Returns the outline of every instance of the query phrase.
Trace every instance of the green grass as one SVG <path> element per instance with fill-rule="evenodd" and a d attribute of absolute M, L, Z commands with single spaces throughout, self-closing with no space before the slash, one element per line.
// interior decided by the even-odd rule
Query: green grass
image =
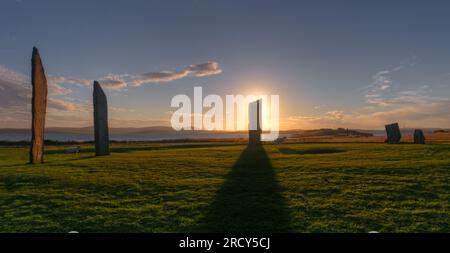
<path fill-rule="evenodd" d="M 225 145 L 221 143 L 191 143 L 185 144 L 114 145 L 110 157 L 95 157 L 91 146 L 84 146 L 80 155 L 64 154 L 62 147 L 50 147 L 46 152 L 46 164 L 27 165 L 28 148 L 0 148 L 0 232 L 66 232 L 74 230 L 81 232 L 209 232 L 244 231 L 263 232 L 366 232 L 374 230 L 382 232 L 450 232 L 450 144 L 405 145 L 388 145 L 380 143 L 300 144 L 265 145 L 261 147 L 248 147 L 244 145 Z"/>

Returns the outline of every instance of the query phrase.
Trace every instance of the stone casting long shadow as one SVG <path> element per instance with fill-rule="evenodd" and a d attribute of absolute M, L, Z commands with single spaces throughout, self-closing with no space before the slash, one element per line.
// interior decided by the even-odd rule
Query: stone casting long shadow
<path fill-rule="evenodd" d="M 263 146 L 259 145 L 246 147 L 228 175 L 205 216 L 199 223 L 196 231 L 201 232 L 290 232 L 290 215 L 284 199 L 281 194 L 282 190 L 276 179 L 270 160 Z"/>

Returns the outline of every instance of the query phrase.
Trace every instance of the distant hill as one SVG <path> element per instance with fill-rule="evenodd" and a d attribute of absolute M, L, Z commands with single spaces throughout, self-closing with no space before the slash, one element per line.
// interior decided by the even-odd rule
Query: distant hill
<path fill-rule="evenodd" d="M 337 128 L 339 129 L 328 129 L 308 130 L 301 131 L 292 135 L 294 136 L 292 137 L 308 137 L 327 136 L 350 136 L 367 137 L 371 137 L 374 135 L 371 133 L 361 132 L 359 131 L 341 128 Z"/>

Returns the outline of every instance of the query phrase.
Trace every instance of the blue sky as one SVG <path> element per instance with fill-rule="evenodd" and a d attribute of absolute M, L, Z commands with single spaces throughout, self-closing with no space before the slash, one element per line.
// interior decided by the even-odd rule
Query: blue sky
<path fill-rule="evenodd" d="M 24 127 L 29 123 L 29 80 L 31 49 L 35 46 L 39 47 L 51 85 L 47 126 L 92 126 L 91 103 L 92 89 L 90 84 L 93 79 L 103 80 L 110 106 L 110 125 L 115 126 L 137 126 L 168 125 L 171 110 L 170 99 L 177 94 L 193 95 L 193 86 L 202 86 L 204 94 L 246 94 L 252 92 L 262 92 L 280 95 L 282 128 L 343 127 L 381 129 L 384 124 L 398 121 L 402 127 L 450 127 L 450 32 L 450 2 L 444 1 L 226 1 L 203 0 L 189 1 L 57 1 L 5 0 L 0 3 L 0 127 Z"/>

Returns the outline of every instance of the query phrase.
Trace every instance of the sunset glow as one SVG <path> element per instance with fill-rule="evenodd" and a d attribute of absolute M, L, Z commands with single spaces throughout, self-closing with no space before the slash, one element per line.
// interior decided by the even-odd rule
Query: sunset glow
<path fill-rule="evenodd" d="M 230 24 L 228 15 L 218 10 L 231 8 L 232 4 L 222 0 L 217 6 L 207 1 L 181 1 L 176 8 L 171 7 L 170 23 L 164 14 L 168 7 L 164 4 L 141 3 L 129 6 L 117 1 L 109 7 L 112 13 L 118 12 L 124 18 L 119 20 L 105 14 L 101 5 L 92 6 L 84 3 L 53 4 L 54 14 L 31 23 L 25 22 L 32 12 L 47 10 L 33 1 L 11 1 L 2 8 L 1 23 L 5 25 L 0 36 L 1 55 L 0 60 L 0 128 L 23 128 L 30 125 L 30 106 L 28 100 L 30 93 L 28 60 L 30 48 L 39 44 L 46 66 L 50 92 L 46 127 L 92 127 L 90 98 L 93 80 L 98 80 L 109 98 L 111 127 L 135 127 L 170 126 L 170 99 L 177 94 L 189 94 L 195 86 L 203 86 L 205 94 L 216 94 L 223 97 L 229 94 L 276 94 L 280 96 L 280 126 L 282 130 L 295 129 L 338 128 L 382 129 L 386 122 L 399 121 L 402 126 L 411 127 L 441 128 L 450 127 L 449 50 L 446 50 L 450 37 L 441 33 L 432 33 L 419 27 L 434 27 L 436 31 L 446 29 L 442 22 L 426 18 L 420 19 L 423 24 L 413 25 L 420 20 L 413 17 L 415 12 L 395 13 L 376 4 L 357 6 L 365 18 L 361 23 L 341 18 L 354 13 L 333 2 L 325 7 L 312 3 L 303 6 L 295 1 L 287 3 L 283 9 L 263 7 L 254 13 L 252 4 L 242 3 L 234 10 L 236 17 Z M 411 4 L 410 9 L 428 10 L 438 15 L 445 9 Z M 319 10 L 325 17 L 320 26 L 310 14 Z M 389 35 L 390 44 L 379 43 L 382 31 Z M 57 37 L 33 33 L 42 27 Z M 265 111 L 263 128 L 270 128 L 269 115 Z M 340 30 L 345 36 L 331 44 Z M 398 20 L 414 20 L 412 24 L 399 23 Z M 376 13 L 381 12 L 385 16 L 381 21 Z M 402 32 L 411 29 L 411 37 Z M 215 22 L 209 22 L 214 17 Z"/>

